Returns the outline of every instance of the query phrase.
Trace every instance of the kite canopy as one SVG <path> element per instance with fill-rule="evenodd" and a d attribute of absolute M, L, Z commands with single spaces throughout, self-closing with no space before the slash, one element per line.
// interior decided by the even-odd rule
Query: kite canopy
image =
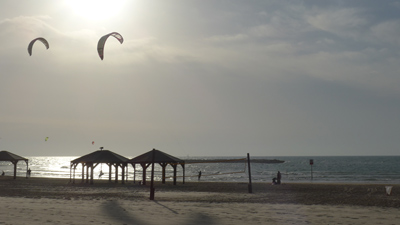
<path fill-rule="evenodd" d="M 111 32 L 113 33 L 110 33 L 101 37 L 98 42 L 97 50 L 100 58 L 101 58 L 102 61 L 104 57 L 104 49 L 105 43 L 109 36 L 113 36 L 114 37 L 122 44 L 124 40 L 123 41 L 123 36 L 116 32 Z"/>
<path fill-rule="evenodd" d="M 45 45 L 46 49 L 49 49 L 49 44 L 46 39 L 45 39 L 41 37 L 34 39 L 29 43 L 28 48 L 28 52 L 31 57 L 32 53 L 32 49 L 35 42 L 39 40 L 41 42 Z"/>

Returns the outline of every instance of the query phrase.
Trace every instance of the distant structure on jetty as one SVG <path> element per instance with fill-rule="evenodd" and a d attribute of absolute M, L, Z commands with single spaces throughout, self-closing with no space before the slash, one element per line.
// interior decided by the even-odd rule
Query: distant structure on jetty
<path fill-rule="evenodd" d="M 275 159 L 251 159 L 250 161 L 253 163 L 267 163 L 271 164 L 278 163 L 283 163 L 286 161 Z"/>
<path fill-rule="evenodd" d="M 185 163 L 239 163 L 246 159 L 184 159 Z M 253 163 L 263 163 L 270 164 L 283 163 L 286 161 L 274 159 L 251 159 L 250 162 Z"/>

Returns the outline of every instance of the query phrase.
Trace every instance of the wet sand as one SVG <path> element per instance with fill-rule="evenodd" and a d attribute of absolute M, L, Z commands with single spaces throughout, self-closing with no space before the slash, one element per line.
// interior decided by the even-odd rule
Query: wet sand
<path fill-rule="evenodd" d="M 39 178 L 31 178 L 27 179 L 18 177 L 15 181 L 9 177 L 0 177 L 0 224 L 137 224 L 142 225 L 147 224 L 260 224 L 400 224 L 400 185 L 394 185 L 390 196 L 386 195 L 385 184 L 339 184 L 293 183 L 278 185 L 273 185 L 265 183 L 253 183 L 252 187 L 253 193 L 248 193 L 248 183 L 210 182 L 188 182 L 184 184 L 179 180 L 176 186 L 169 182 L 163 184 L 155 181 L 155 201 L 149 200 L 149 181 L 147 187 L 131 181 L 125 184 L 95 180 L 93 185 L 78 181 L 74 184 L 69 183 L 69 179 Z"/>

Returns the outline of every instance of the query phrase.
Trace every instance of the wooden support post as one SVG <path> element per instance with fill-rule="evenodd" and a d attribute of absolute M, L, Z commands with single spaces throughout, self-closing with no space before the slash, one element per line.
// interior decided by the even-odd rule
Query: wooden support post
<path fill-rule="evenodd" d="M 173 175 L 173 185 L 176 185 L 177 177 L 177 164 L 173 164 L 172 166 L 174 170 Z"/>
<path fill-rule="evenodd" d="M 146 165 L 146 163 L 140 163 L 140 164 L 142 167 L 142 184 L 145 185 L 146 185 L 146 171 L 148 167 L 149 167 L 151 163 L 150 163 Z"/>
<path fill-rule="evenodd" d="M 121 180 L 122 184 L 125 184 L 125 167 L 124 163 L 122 163 L 122 167 L 121 170 L 122 168 L 121 177 L 122 175 Z"/>
<path fill-rule="evenodd" d="M 155 149 L 153 149 L 152 156 L 152 163 L 151 178 L 150 193 L 150 200 L 154 200 L 154 190 L 155 192 L 154 187 L 154 172 L 155 156 Z"/>
<path fill-rule="evenodd" d="M 248 169 L 249 178 L 248 191 L 249 193 L 253 193 L 252 190 L 252 186 L 251 173 L 250 158 L 250 157 L 249 153 L 247 153 Z"/>
<path fill-rule="evenodd" d="M 115 164 L 115 183 L 118 183 L 118 170 L 119 164 L 117 164 L 119 163 Z"/>
<path fill-rule="evenodd" d="M 17 163 L 18 161 L 14 162 L 13 161 L 14 167 L 14 174 L 13 179 L 16 179 Z"/>
<path fill-rule="evenodd" d="M 133 173 L 133 183 L 137 182 L 136 181 L 136 164 L 132 164 L 134 172 Z"/>
<path fill-rule="evenodd" d="M 94 174 L 94 166 L 92 163 L 90 167 L 91 172 L 90 179 L 90 184 L 93 184 Z"/>
<path fill-rule="evenodd" d="M 126 178 L 125 180 L 128 184 L 129 175 L 128 168 L 128 164 L 126 163 L 124 164 L 125 168 L 125 170 Z"/>
<path fill-rule="evenodd" d="M 86 183 L 90 182 L 89 181 L 89 166 L 90 165 L 86 164 Z"/>
<path fill-rule="evenodd" d="M 84 170 L 84 163 L 82 163 L 82 179 L 81 183 L 84 183 L 84 173 L 85 175 Z"/>
<path fill-rule="evenodd" d="M 166 178 L 166 166 L 169 164 L 165 163 L 160 163 L 160 164 L 162 168 L 162 184 L 165 184 L 166 180 L 165 182 Z"/>
<path fill-rule="evenodd" d="M 110 163 L 106 164 L 109 166 L 109 182 L 111 182 L 112 178 L 112 164 Z"/>

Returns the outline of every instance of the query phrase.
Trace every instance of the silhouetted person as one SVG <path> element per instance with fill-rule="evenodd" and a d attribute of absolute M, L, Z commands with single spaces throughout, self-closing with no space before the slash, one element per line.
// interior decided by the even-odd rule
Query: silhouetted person
<path fill-rule="evenodd" d="M 278 171 L 277 176 L 277 184 L 281 184 L 281 175 L 280 171 Z"/>
<path fill-rule="evenodd" d="M 28 177 L 32 176 L 31 175 L 31 169 L 29 168 L 27 172 L 28 173 Z"/>
<path fill-rule="evenodd" d="M 198 177 L 198 181 L 200 181 L 201 175 L 201 171 L 199 171 Z"/>
<path fill-rule="evenodd" d="M 3 170 L 1 176 L 4 176 L 5 174 L 5 172 Z"/>

